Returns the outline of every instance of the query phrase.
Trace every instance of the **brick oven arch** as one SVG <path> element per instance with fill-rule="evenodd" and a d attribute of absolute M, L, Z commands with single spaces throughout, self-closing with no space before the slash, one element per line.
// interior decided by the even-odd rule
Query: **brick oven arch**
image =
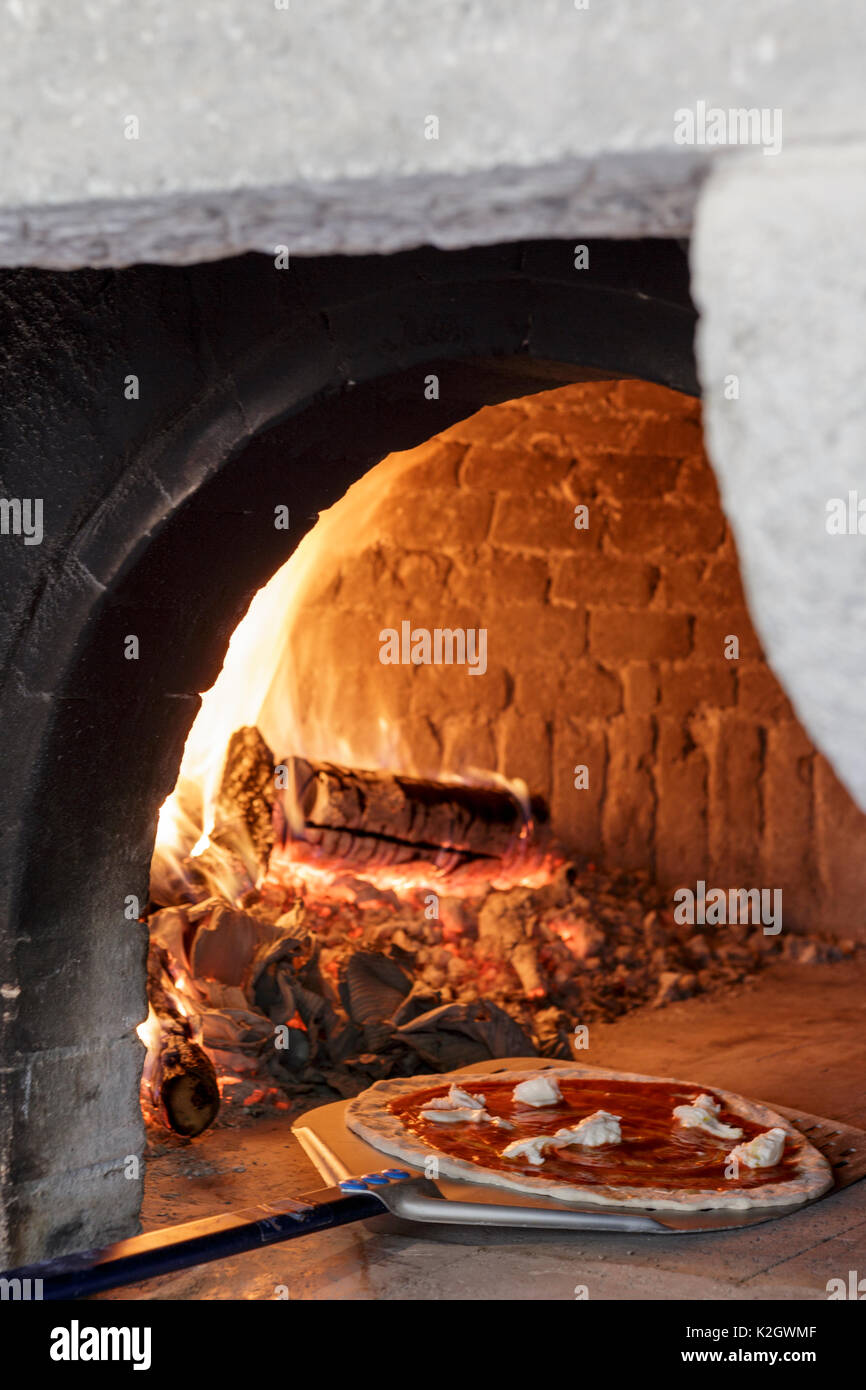
<path fill-rule="evenodd" d="M 230 636 L 252 596 L 289 555 L 320 513 L 386 454 L 414 446 L 481 407 L 578 379 L 633 376 L 697 395 L 686 257 L 674 242 L 591 243 L 589 270 L 576 270 L 573 244 L 553 243 L 294 263 L 287 275 L 258 255 L 191 269 L 137 267 L 114 274 L 26 272 L 15 280 L 16 301 L 40 307 L 21 361 L 35 363 L 35 393 L 24 405 L 6 488 L 62 499 L 48 514 L 49 540 L 29 564 L 11 638 L 0 711 L 7 728 L 26 727 L 28 741 L 5 783 L 5 980 L 11 983 L 2 1054 L 8 1072 L 2 1171 L 7 1264 L 36 1259 L 128 1234 L 137 1220 L 142 1180 L 128 1169 L 144 1147 L 137 1095 L 142 1052 L 133 1029 L 145 1014 L 145 931 L 133 909 L 144 904 L 158 808 L 172 787 L 199 696 L 216 678 Z M 36 419 L 40 387 L 53 393 L 50 417 Z M 274 528 L 275 507 L 290 508 L 290 530 Z M 103 346 L 83 360 L 82 328 Z M 439 397 L 424 389 L 436 376 Z"/>

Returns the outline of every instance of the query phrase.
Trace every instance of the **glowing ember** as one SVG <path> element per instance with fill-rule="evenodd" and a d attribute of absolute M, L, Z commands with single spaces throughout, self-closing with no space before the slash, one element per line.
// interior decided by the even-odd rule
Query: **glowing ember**
<path fill-rule="evenodd" d="M 437 872 L 429 862 L 417 862 L 393 867 L 388 865 L 367 868 L 352 865 L 350 873 L 337 858 L 322 861 L 310 860 L 310 850 L 301 842 L 291 839 L 283 846 L 275 846 L 263 884 L 264 888 L 290 884 L 325 901 L 357 901 L 359 883 L 368 883 L 381 892 L 392 892 L 399 898 L 408 902 L 423 894 L 443 892 L 456 897 L 482 896 L 492 889 L 503 891 L 516 887 L 539 888 L 549 881 L 563 860 L 563 855 L 550 849 L 539 849 L 504 862 L 492 859 L 471 864 L 449 872 Z"/>

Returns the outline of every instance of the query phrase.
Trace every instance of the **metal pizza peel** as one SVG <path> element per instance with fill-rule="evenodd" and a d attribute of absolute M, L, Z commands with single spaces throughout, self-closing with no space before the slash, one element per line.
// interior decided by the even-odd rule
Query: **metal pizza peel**
<path fill-rule="evenodd" d="M 347 1127 L 346 1111 L 350 1101 L 339 1101 L 308 1112 L 293 1127 L 293 1133 L 323 1178 L 333 1184 L 364 1183 L 364 1176 L 393 1163 L 416 1180 L 394 1184 L 380 1193 L 392 1219 L 391 1227 L 419 1234 L 418 1224 L 425 1226 L 427 1235 L 436 1236 L 436 1226 L 449 1225 L 586 1230 L 654 1234 L 685 1234 L 742 1228 L 783 1217 L 822 1197 L 780 1206 L 754 1207 L 747 1211 L 700 1209 L 692 1211 L 659 1210 L 638 1212 L 626 1207 L 575 1204 L 447 1177 L 426 1178 L 422 1170 L 401 1159 L 397 1161 L 363 1140 Z M 823 1198 L 866 1175 L 866 1131 L 773 1104 L 771 1108 L 790 1122 L 826 1157 L 833 1171 L 834 1185 Z M 470 1079 L 514 1070 L 544 1070 L 562 1065 L 536 1058 L 499 1059 L 459 1069 L 454 1075 Z"/>

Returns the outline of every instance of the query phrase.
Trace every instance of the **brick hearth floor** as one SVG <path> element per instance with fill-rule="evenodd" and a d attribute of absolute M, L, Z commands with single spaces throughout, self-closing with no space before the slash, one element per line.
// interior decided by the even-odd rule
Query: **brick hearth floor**
<path fill-rule="evenodd" d="M 279 1285 L 287 1287 L 291 1300 L 573 1299 L 575 1285 L 587 1285 L 590 1299 L 824 1299 L 828 1279 L 866 1273 L 866 1179 L 802 1212 L 749 1229 L 709 1235 L 668 1236 L 444 1230 L 436 1239 L 387 1233 L 373 1224 L 355 1225 L 149 1282 L 104 1297 L 171 1299 L 275 1299 Z M 866 1129 L 866 959 L 819 967 L 775 966 L 726 995 L 688 1000 L 657 1011 L 643 1010 L 612 1024 L 592 1024 L 586 1062 L 726 1087 L 752 1097 L 808 1111 Z M 315 1189 L 322 1182 L 290 1133 L 287 1118 L 272 1116 L 210 1131 L 195 1144 L 169 1148 L 150 1163 L 142 1220 L 145 1230 Z"/>

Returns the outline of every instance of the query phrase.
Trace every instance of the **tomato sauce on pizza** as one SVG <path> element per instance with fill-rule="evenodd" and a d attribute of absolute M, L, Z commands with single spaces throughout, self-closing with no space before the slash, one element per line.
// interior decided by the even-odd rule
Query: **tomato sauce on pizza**
<path fill-rule="evenodd" d="M 517 1176 L 540 1177 L 585 1186 L 622 1184 L 635 1188 L 648 1187 L 725 1192 L 732 1184 L 726 1173 L 727 1157 L 735 1143 L 745 1143 L 760 1134 L 763 1127 L 726 1108 L 720 1099 L 719 1121 L 742 1130 L 742 1138 L 736 1141 L 679 1124 L 672 1114 L 675 1106 L 693 1104 L 696 1090 L 676 1084 L 609 1079 L 561 1079 L 561 1102 L 534 1107 L 513 1100 L 514 1082 L 474 1077 L 462 1079 L 472 1094 L 482 1096 L 488 1114 L 509 1122 L 510 1130 L 482 1121 L 431 1122 L 420 1111 L 431 1099 L 447 1096 L 449 1084 L 428 1087 L 392 1100 L 387 1107 L 406 1129 L 434 1150 L 482 1167 Z M 578 1144 L 546 1149 L 543 1165 L 534 1165 L 525 1157 L 507 1158 L 501 1153 L 510 1142 L 567 1129 L 600 1109 L 620 1117 L 622 1141 L 589 1148 Z M 736 1186 L 750 1189 L 781 1182 L 795 1174 L 801 1145 L 790 1135 L 778 1164 L 760 1168 L 740 1167 Z"/>

